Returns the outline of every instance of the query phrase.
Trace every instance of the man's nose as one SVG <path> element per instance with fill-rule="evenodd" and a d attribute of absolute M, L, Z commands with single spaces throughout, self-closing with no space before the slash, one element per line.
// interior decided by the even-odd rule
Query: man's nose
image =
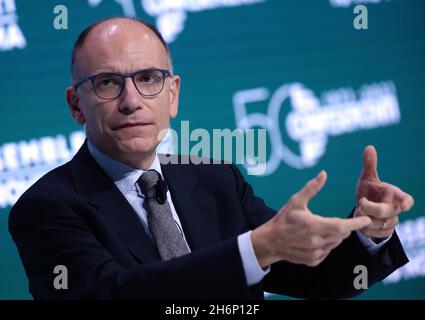
<path fill-rule="evenodd" d="M 138 109 L 142 107 L 141 96 L 130 77 L 129 77 L 125 79 L 125 80 L 123 92 L 121 93 L 120 100 L 119 108 L 121 112 L 127 113 L 131 113 Z"/>

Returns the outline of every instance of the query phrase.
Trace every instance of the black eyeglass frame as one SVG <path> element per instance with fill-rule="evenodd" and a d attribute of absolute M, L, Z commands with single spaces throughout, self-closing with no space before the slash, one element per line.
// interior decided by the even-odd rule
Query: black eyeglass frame
<path fill-rule="evenodd" d="M 93 90 L 98 97 L 105 100 L 113 100 L 120 97 L 125 88 L 126 82 L 126 78 L 131 78 L 135 87 L 141 96 L 148 97 L 156 96 L 162 92 L 164 85 L 166 77 L 173 77 L 172 73 L 168 69 L 152 68 L 146 69 L 141 69 L 134 72 L 124 74 L 120 73 L 112 72 L 104 72 L 89 76 L 83 79 L 74 85 L 75 91 L 83 84 L 87 81 L 91 81 Z M 162 76 L 162 84 L 161 88 L 158 93 L 148 95 L 141 93 L 138 87 L 135 82 L 134 77 L 137 74 L 141 72 L 146 72 L 149 71 L 157 71 L 161 72 Z M 119 93 L 116 97 L 112 98 L 105 98 L 100 96 L 97 92 L 95 85 L 95 79 L 100 76 L 104 76 L 105 75 L 111 75 L 120 76 L 123 80 L 123 84 Z"/>

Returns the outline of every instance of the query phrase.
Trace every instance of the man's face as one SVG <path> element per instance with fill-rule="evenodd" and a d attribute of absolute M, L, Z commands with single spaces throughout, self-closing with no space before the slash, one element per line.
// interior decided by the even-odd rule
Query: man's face
<path fill-rule="evenodd" d="M 91 82 L 87 81 L 76 90 L 71 87 L 67 89 L 67 97 L 73 117 L 78 123 L 86 125 L 86 134 L 96 147 L 118 161 L 133 165 L 138 162 L 140 158 L 152 158 L 159 141 L 159 133 L 169 127 L 169 118 L 177 115 L 180 78 L 176 76 L 166 78 L 162 92 L 152 97 L 144 97 L 137 91 L 131 78 L 126 79 L 125 88 L 121 95 L 113 100 L 103 100 L 95 94 Z M 88 36 L 77 57 L 77 69 L 75 83 L 89 76 L 104 72 L 128 73 L 149 68 L 169 69 L 167 53 L 160 41 L 151 30 L 137 22 L 121 19 L 116 19 L 102 23 L 95 27 Z"/>

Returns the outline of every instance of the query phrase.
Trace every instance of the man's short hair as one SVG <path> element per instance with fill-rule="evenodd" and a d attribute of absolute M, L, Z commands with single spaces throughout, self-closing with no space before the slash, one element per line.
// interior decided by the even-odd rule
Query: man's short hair
<path fill-rule="evenodd" d="M 169 47 L 160 32 L 151 24 L 143 20 L 136 17 L 117 16 L 117 17 L 106 18 L 98 21 L 90 25 L 81 32 L 78 37 L 74 44 L 72 52 L 71 61 L 71 76 L 74 81 L 75 72 L 76 58 L 78 53 L 84 44 L 86 39 L 92 30 L 94 28 L 98 25 L 104 22 L 115 19 L 119 18 L 120 19 L 125 19 L 137 22 L 145 26 L 153 32 L 157 37 L 165 48 L 168 58 L 170 66 L 169 66 L 172 72 L 171 57 Z"/>

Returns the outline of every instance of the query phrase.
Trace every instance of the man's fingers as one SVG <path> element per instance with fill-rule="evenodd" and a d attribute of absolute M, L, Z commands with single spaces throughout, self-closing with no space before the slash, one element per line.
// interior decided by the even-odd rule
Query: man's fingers
<path fill-rule="evenodd" d="M 327 174 L 323 169 L 315 178 L 311 180 L 297 193 L 291 198 L 291 203 L 295 206 L 307 206 L 308 202 L 322 189 L 325 183 L 327 178 Z"/>
<path fill-rule="evenodd" d="M 341 221 L 344 219 L 338 218 L 333 218 L 323 217 L 318 215 L 312 214 L 314 215 L 309 216 L 308 224 L 309 232 L 313 234 L 327 235 L 332 234 L 339 234 L 347 231 L 343 228 Z"/>
<path fill-rule="evenodd" d="M 366 227 L 372 223 L 372 221 L 370 217 L 366 216 L 358 216 L 358 217 L 346 219 L 342 219 L 341 223 L 342 223 L 344 228 L 349 232 L 362 229 Z"/>
<path fill-rule="evenodd" d="M 377 170 L 377 152 L 374 146 L 370 145 L 365 148 L 363 155 L 363 167 L 360 179 L 364 180 L 373 181 L 379 181 L 379 178 Z"/>
<path fill-rule="evenodd" d="M 362 229 L 368 226 L 372 223 L 372 219 L 367 216 L 360 216 L 352 218 L 345 219 L 335 218 L 326 218 L 315 215 L 313 215 L 314 222 L 312 221 L 310 228 L 312 233 L 320 234 L 325 237 L 329 239 L 335 240 L 347 238 L 351 233 L 353 231 Z"/>
<path fill-rule="evenodd" d="M 364 197 L 360 199 L 359 204 L 359 209 L 363 214 L 372 216 L 379 219 L 384 219 L 392 217 L 399 215 L 401 211 L 407 211 L 411 209 L 414 203 L 413 197 L 396 187 L 392 187 L 395 190 L 389 191 L 395 193 L 391 196 L 392 200 L 391 203 L 383 202 L 376 202 L 369 200 Z"/>
<path fill-rule="evenodd" d="M 342 237 L 345 238 L 350 235 L 351 231 L 361 229 L 369 225 L 372 221 L 370 217 L 366 216 L 361 216 L 353 218 L 346 219 L 336 218 L 327 218 L 313 215 L 312 220 L 311 230 L 316 233 L 327 236 L 336 236 L 336 238 Z"/>
<path fill-rule="evenodd" d="M 368 226 L 365 228 L 370 230 L 374 229 L 379 230 L 392 229 L 397 225 L 399 221 L 397 216 L 387 219 L 372 219 L 372 223 Z"/>
<path fill-rule="evenodd" d="M 409 194 L 403 191 L 398 187 L 394 185 L 387 183 L 382 183 L 385 187 L 384 195 L 381 202 L 385 202 L 397 204 L 401 210 L 402 211 L 408 211 L 413 207 L 414 201 L 413 197 Z"/>
<path fill-rule="evenodd" d="M 379 203 L 369 200 L 364 197 L 360 199 L 358 208 L 363 215 L 367 215 L 379 219 L 385 219 L 396 216 L 400 213 L 400 209 L 398 205 L 399 204 L 381 202 Z"/>
<path fill-rule="evenodd" d="M 414 200 L 412 196 L 403 191 L 396 187 L 395 186 L 394 197 L 395 201 L 400 204 L 400 209 L 403 211 L 408 211 L 412 208 L 414 204 Z"/>
<path fill-rule="evenodd" d="M 414 203 L 414 198 L 410 195 L 407 194 L 406 198 L 402 201 L 401 208 L 402 211 L 408 211 L 413 207 Z"/>

